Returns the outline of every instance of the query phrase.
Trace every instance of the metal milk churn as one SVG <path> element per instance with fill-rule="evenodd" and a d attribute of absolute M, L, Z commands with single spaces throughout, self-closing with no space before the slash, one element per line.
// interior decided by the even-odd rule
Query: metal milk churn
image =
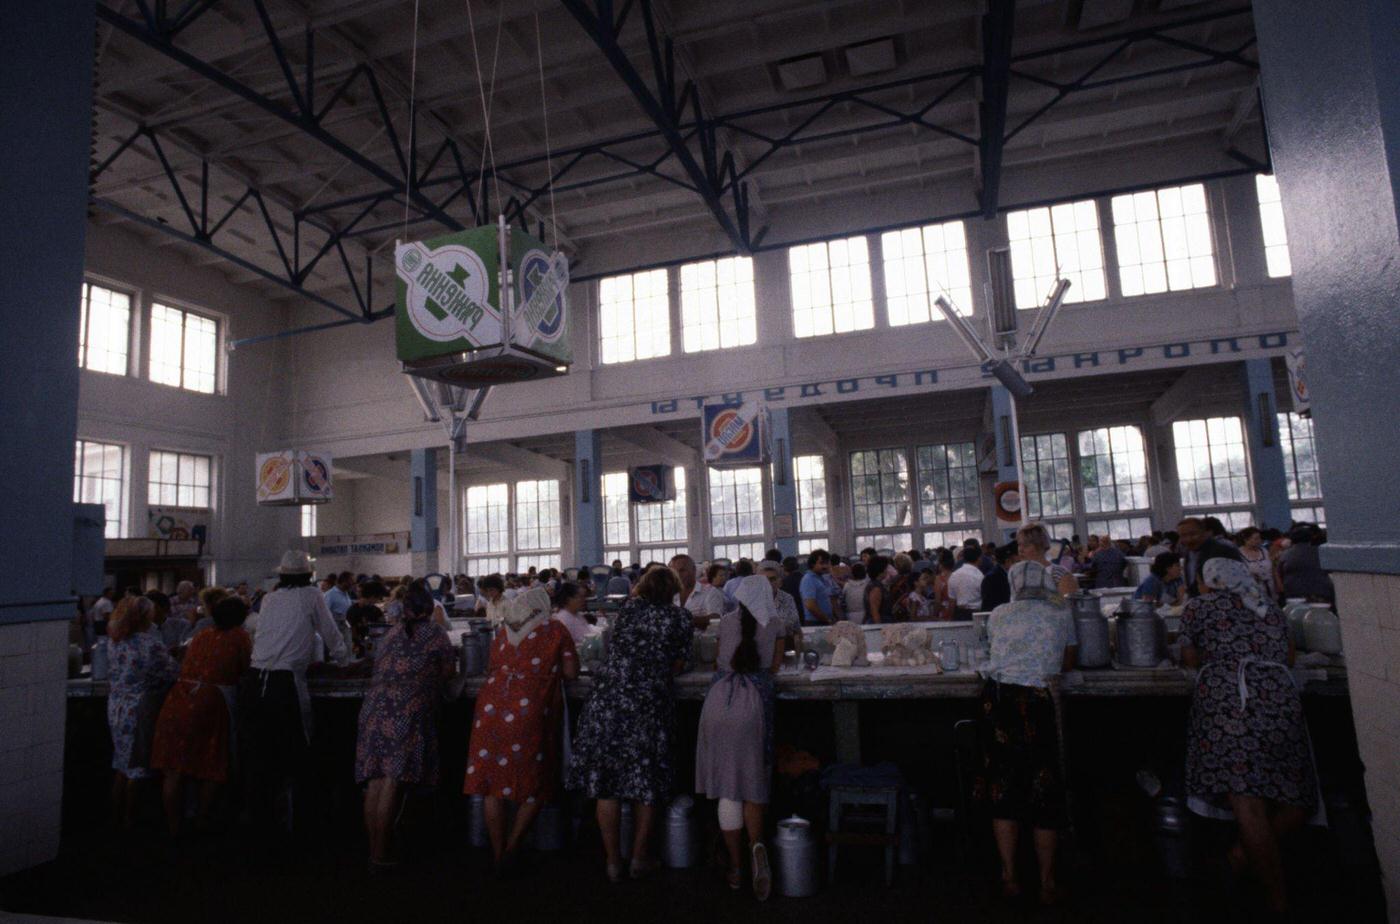
<path fill-rule="evenodd" d="M 699 864 L 699 840 L 694 808 L 694 798 L 683 794 L 672 801 L 665 815 L 665 836 L 663 844 L 663 860 L 666 866 L 674 869 L 689 868 Z"/>
<path fill-rule="evenodd" d="M 1109 624 L 1102 614 L 1099 600 L 1089 593 L 1075 593 L 1068 596 L 1078 640 L 1078 666 L 1084 668 L 1103 668 L 1110 665 Z"/>
<path fill-rule="evenodd" d="M 775 870 L 777 887 L 780 894 L 789 897 L 805 897 L 815 894 L 818 889 L 819 860 L 817 843 L 809 822 L 797 816 L 793 816 L 778 823 L 773 843 L 776 862 Z"/>

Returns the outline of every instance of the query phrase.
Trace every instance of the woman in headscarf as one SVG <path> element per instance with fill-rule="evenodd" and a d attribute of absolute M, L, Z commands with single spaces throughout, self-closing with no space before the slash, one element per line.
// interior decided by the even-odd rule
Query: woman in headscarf
<path fill-rule="evenodd" d="M 567 785 L 597 800 L 597 815 L 605 849 L 608 878 L 615 883 L 622 878 L 620 843 L 620 800 L 635 803 L 632 878 L 642 878 L 659 867 L 649 848 L 656 804 L 670 798 L 674 779 L 671 749 L 676 723 L 673 677 L 681 671 L 693 644 L 690 612 L 672 603 L 680 588 L 680 581 L 669 568 L 657 567 L 645 574 L 614 620 L 612 637 L 605 661 L 595 674 L 593 691 L 579 720 Z"/>
<path fill-rule="evenodd" d="M 783 652 L 784 626 L 775 608 L 775 591 L 776 582 L 761 574 L 740 579 L 734 596 L 740 606 L 723 614 L 720 624 L 717 672 L 702 707 L 696 749 L 696 791 L 718 802 L 718 819 L 730 860 L 726 883 L 735 891 L 742 886 L 743 836 L 746 830 L 750 845 L 753 890 L 759 901 L 769 898 L 771 877 L 766 848 L 762 840 L 772 772 L 773 690 L 772 674 L 780 668 Z"/>
<path fill-rule="evenodd" d="M 1265 599 L 1245 563 L 1226 558 L 1212 558 L 1201 567 L 1201 594 L 1188 602 L 1181 618 L 1182 662 L 1186 667 L 1199 667 L 1192 704 L 1186 763 L 1187 804 L 1198 813 L 1219 818 L 1234 817 L 1239 826 L 1239 842 L 1230 850 L 1231 865 L 1241 872 L 1247 865 L 1262 884 L 1271 911 L 1286 911 L 1287 899 L 1279 850 L 1279 839 L 1302 824 L 1315 806 L 1317 786 L 1301 699 L 1289 669 L 1293 654 L 1283 615 L 1272 601 Z"/>
<path fill-rule="evenodd" d="M 552 618 L 549 592 L 537 585 L 500 606 L 502 622 L 492 642 L 487 678 L 477 698 L 463 792 L 484 797 L 485 822 L 498 874 L 508 869 L 543 804 L 557 798 L 561 773 L 561 722 L 564 711 L 563 681 L 577 678 L 579 667 L 574 642 L 566 625 Z M 513 826 L 507 834 L 505 800 L 515 803 L 517 809 Z"/>
<path fill-rule="evenodd" d="M 1014 897 L 1021 893 L 1015 865 L 1021 825 L 1031 825 L 1039 867 L 1040 901 L 1050 905 L 1058 900 L 1055 860 L 1059 830 L 1068 826 L 1067 804 L 1060 769 L 1055 708 L 1049 687 L 1052 677 L 1073 666 L 1077 639 L 1071 612 L 1060 590 L 1063 568 L 1036 560 L 1018 561 L 1008 573 L 1012 602 L 994 608 L 987 623 L 992 647 L 981 699 L 982 715 L 980 734 L 982 765 L 975 781 L 975 796 L 989 808 L 1000 859 L 1004 895 Z"/>
<path fill-rule="evenodd" d="M 169 832 L 173 838 L 179 834 L 184 812 L 184 784 L 188 781 L 199 781 L 199 812 L 196 823 L 200 828 L 207 827 L 215 797 L 229 778 L 231 733 L 239 679 L 249 667 L 253 640 L 242 627 L 247 617 L 247 605 L 238 597 L 223 597 L 212 610 L 213 631 L 195 633 L 183 658 L 179 679 L 165 699 L 156 728 L 151 767 L 163 771 L 163 799 Z"/>
<path fill-rule="evenodd" d="M 145 596 L 127 596 L 117 606 L 106 630 L 110 662 L 107 712 L 113 747 L 112 767 L 115 771 L 112 796 L 113 820 L 125 827 L 132 827 L 138 786 L 152 776 L 149 761 L 156 723 L 166 692 L 176 676 L 178 667 L 168 652 L 158 632 L 151 631 L 155 604 Z"/>
<path fill-rule="evenodd" d="M 355 772 L 356 781 L 367 785 L 364 803 L 364 817 L 370 840 L 370 869 L 376 872 L 389 865 L 392 830 L 404 786 L 434 786 L 438 781 L 437 715 L 443 686 L 452 675 L 455 663 L 453 648 L 445 630 L 431 619 L 436 603 L 423 581 L 415 581 L 404 594 L 402 615 L 376 645 L 373 677 L 359 716 Z"/>

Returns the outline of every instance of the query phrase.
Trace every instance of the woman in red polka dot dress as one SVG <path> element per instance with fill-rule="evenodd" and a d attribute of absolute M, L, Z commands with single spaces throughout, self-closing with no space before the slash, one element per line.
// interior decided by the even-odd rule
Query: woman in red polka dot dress
<path fill-rule="evenodd" d="M 536 817 L 542 803 L 556 799 L 561 777 L 561 722 L 563 711 L 563 681 L 578 676 L 578 659 L 568 628 L 550 618 L 551 606 L 547 592 L 538 587 L 505 603 L 504 619 L 491 644 L 488 675 L 476 702 L 463 792 L 485 797 L 485 821 L 497 870 L 508 865 Z M 514 824 L 507 836 L 504 799 L 518 805 Z"/>

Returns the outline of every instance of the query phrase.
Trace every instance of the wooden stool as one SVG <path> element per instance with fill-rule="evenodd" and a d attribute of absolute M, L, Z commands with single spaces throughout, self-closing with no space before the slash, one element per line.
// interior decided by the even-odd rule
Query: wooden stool
<path fill-rule="evenodd" d="M 883 846 L 885 851 L 885 879 L 887 887 L 893 884 L 897 848 L 899 842 L 897 831 L 899 786 L 832 786 L 829 792 L 828 859 L 828 879 L 834 880 L 838 847 L 842 845 L 857 846 Z M 862 833 L 841 830 L 843 809 L 851 807 L 867 806 L 884 808 L 884 833 Z"/>

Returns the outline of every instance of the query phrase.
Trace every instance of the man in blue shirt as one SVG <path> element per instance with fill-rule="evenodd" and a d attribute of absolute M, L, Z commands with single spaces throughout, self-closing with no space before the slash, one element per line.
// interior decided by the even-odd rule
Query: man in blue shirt
<path fill-rule="evenodd" d="M 347 571 L 341 573 L 337 576 L 335 585 L 324 593 L 324 598 L 331 615 L 338 625 L 346 622 L 346 617 L 352 603 L 349 591 L 354 581 L 354 575 Z"/>
<path fill-rule="evenodd" d="M 831 556 L 825 549 L 814 549 L 808 556 L 808 571 L 803 577 L 800 584 L 800 590 L 803 620 L 810 624 L 832 624 L 836 617 L 833 600 L 837 590 L 830 576 Z"/>

